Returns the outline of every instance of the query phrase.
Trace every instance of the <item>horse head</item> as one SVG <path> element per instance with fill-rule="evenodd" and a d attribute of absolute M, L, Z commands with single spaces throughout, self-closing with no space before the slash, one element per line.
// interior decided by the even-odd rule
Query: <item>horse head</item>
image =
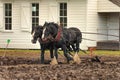
<path fill-rule="evenodd" d="M 58 30 L 58 24 L 57 24 L 53 22 L 48 22 L 50 23 L 46 22 L 45 22 L 44 26 L 42 27 L 44 27 L 42 35 L 42 40 L 45 41 L 50 40 L 51 41 L 56 37 Z"/>
<path fill-rule="evenodd" d="M 31 33 L 33 38 L 32 41 L 31 39 L 32 43 L 37 43 L 35 42 L 39 39 L 37 38 L 41 39 L 43 28 L 40 24 L 39 26 L 33 27 L 32 28 L 32 29 Z"/>

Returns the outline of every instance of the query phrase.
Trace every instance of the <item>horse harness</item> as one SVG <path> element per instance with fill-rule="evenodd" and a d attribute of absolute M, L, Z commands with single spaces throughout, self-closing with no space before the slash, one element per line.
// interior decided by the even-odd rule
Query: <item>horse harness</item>
<path fill-rule="evenodd" d="M 55 41 L 59 41 L 61 37 L 62 30 L 61 26 L 59 26 L 57 34 L 54 40 Z"/>

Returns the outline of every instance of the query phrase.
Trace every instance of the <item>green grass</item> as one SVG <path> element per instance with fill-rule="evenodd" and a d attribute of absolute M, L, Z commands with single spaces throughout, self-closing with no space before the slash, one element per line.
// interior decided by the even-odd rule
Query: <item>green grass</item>
<path fill-rule="evenodd" d="M 98 55 L 105 55 L 116 56 L 120 56 L 120 51 L 116 51 L 104 50 L 98 50 L 93 52 Z"/>
<path fill-rule="evenodd" d="M 96 50 L 92 52 L 96 55 L 105 56 L 120 56 L 120 51 L 116 51 L 108 50 Z M 79 54 L 81 55 L 89 55 L 90 53 L 90 51 L 86 50 L 86 54 L 84 52 L 80 51 Z M 63 51 L 59 51 L 60 54 L 63 54 Z M 74 54 L 74 52 L 71 53 Z"/>
<path fill-rule="evenodd" d="M 112 56 L 120 56 L 120 51 L 104 50 L 96 50 L 92 52 L 96 55 Z M 7 51 L 6 49 L 7 52 L 12 53 L 22 53 L 20 54 L 25 53 L 33 53 L 31 54 L 35 53 L 39 54 L 40 52 L 40 50 L 27 50 L 13 49 L 8 49 Z M 86 54 L 81 51 L 78 53 L 81 55 L 86 55 L 90 54 L 90 51 L 85 51 L 88 53 Z M 0 53 L 2 53 L 2 55 L 5 51 L 6 50 L 4 49 L 0 49 Z M 59 54 L 63 54 L 63 51 L 59 51 Z M 46 52 L 47 53 L 48 52 L 49 53 L 48 49 Z M 75 53 L 73 52 L 72 52 L 73 54 Z"/>
<path fill-rule="evenodd" d="M 32 52 L 37 52 L 41 50 L 35 50 L 23 49 L 6 49 L 8 50 L 5 49 L 0 49 L 0 53 L 2 50 L 4 52 L 6 50 L 7 51 L 11 51 L 11 52 L 15 51 L 20 52 L 29 52 L 27 51 Z"/>
<path fill-rule="evenodd" d="M 116 51 L 108 50 L 95 50 L 94 49 L 93 54 L 103 56 L 120 56 L 120 51 Z M 84 55 L 86 54 L 80 51 L 79 54 Z M 88 55 L 89 53 L 90 55 L 90 51 L 86 51 Z"/>

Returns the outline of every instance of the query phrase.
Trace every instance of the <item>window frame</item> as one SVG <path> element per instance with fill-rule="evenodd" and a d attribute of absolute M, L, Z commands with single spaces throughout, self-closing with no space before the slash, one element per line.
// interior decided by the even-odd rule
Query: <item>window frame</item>
<path fill-rule="evenodd" d="M 59 21 L 60 23 L 63 27 L 67 27 L 68 24 L 68 3 L 67 2 L 59 2 L 58 6 L 59 5 L 59 9 L 58 10 L 59 10 L 59 14 L 58 15 L 59 15 Z M 62 9 L 61 9 L 61 4 L 64 4 L 62 7 Z M 66 9 L 64 9 L 65 8 L 65 4 L 66 4 Z M 66 10 L 66 15 L 64 11 Z M 61 17 L 61 12 L 63 12 Z M 66 18 L 66 21 L 65 21 Z M 61 18 L 61 19 L 60 19 Z M 62 19 L 63 19 L 63 20 Z M 62 20 L 62 21 L 61 20 Z M 62 21 L 63 21 L 63 22 Z"/>
<path fill-rule="evenodd" d="M 35 2 L 33 3 L 31 3 L 31 23 L 32 27 L 34 27 L 39 25 L 39 17 L 40 7 L 39 9 L 40 5 L 39 2 Z M 33 5 L 35 4 L 36 8 L 35 9 L 34 7 L 35 11 L 33 11 Z M 38 8 L 37 6 L 38 4 Z M 35 12 L 36 12 L 36 13 L 35 14 Z M 33 22 L 34 22 L 34 23 L 33 24 Z"/>
<path fill-rule="evenodd" d="M 5 31 L 12 31 L 13 30 L 13 26 L 12 25 L 13 25 L 13 20 L 12 20 L 13 4 L 12 3 L 4 3 L 4 29 Z M 10 6 L 11 6 L 11 9 Z M 8 12 L 8 13 L 5 13 Z M 10 15 L 9 12 L 10 12 Z M 7 6 L 8 5 L 8 6 Z M 9 7 L 8 7 L 9 6 Z M 7 8 L 6 7 L 7 7 Z M 7 15 L 6 15 L 7 14 Z"/>

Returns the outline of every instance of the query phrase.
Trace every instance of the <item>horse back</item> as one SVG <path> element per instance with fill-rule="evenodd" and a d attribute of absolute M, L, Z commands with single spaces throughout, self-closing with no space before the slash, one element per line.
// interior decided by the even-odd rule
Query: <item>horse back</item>
<path fill-rule="evenodd" d="M 68 28 L 68 32 L 69 30 L 70 34 L 74 34 L 71 36 L 75 36 L 72 38 L 77 39 L 75 38 L 79 39 L 79 42 L 81 42 L 82 38 L 82 34 L 80 30 L 78 28 L 72 27 L 70 28 Z"/>

